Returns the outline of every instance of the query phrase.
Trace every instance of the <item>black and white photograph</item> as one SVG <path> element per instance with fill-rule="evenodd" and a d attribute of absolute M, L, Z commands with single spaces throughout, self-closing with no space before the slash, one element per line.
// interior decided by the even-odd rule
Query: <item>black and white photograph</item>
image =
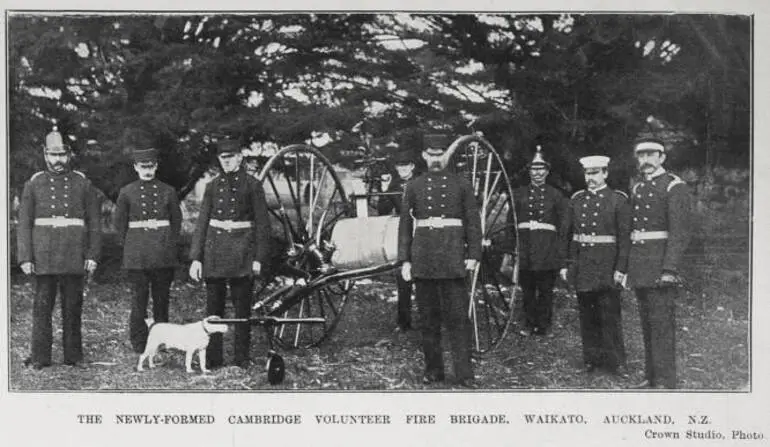
<path fill-rule="evenodd" d="M 42 11 L 6 10 L 7 302 L 7 392 L 147 393 L 274 393 L 315 392 L 460 393 L 584 391 L 607 394 L 710 392 L 750 393 L 759 377 L 752 375 L 752 321 L 753 99 L 753 15 L 724 13 L 472 12 L 377 11 L 373 12 Z"/>

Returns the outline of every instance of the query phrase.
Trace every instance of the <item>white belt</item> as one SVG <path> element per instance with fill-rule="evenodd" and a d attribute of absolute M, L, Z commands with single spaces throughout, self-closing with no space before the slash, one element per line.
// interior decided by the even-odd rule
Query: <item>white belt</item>
<path fill-rule="evenodd" d="M 631 240 L 635 242 L 637 241 L 650 240 L 659 240 L 668 238 L 668 231 L 642 231 L 634 230 L 631 234 Z"/>
<path fill-rule="evenodd" d="M 84 226 L 84 220 L 79 218 L 52 217 L 47 218 L 36 218 L 33 223 L 38 226 L 66 227 L 69 226 Z"/>
<path fill-rule="evenodd" d="M 150 220 L 132 221 L 129 222 L 129 228 L 148 228 L 157 229 L 157 228 L 170 226 L 170 222 L 168 220 L 164 220 L 148 219 Z"/>
<path fill-rule="evenodd" d="M 614 244 L 616 241 L 616 237 L 613 235 L 599 235 L 577 234 L 573 234 L 573 241 L 581 243 L 609 244 Z"/>
<path fill-rule="evenodd" d="M 230 231 L 230 230 L 243 229 L 251 228 L 253 224 L 249 221 L 240 221 L 226 220 L 210 219 L 210 225 L 214 227 Z"/>
<path fill-rule="evenodd" d="M 462 220 L 457 218 L 430 217 L 425 219 L 416 219 L 416 227 L 442 228 L 447 227 L 451 227 L 462 226 Z"/>
<path fill-rule="evenodd" d="M 537 221 L 530 221 L 526 222 L 518 223 L 517 228 L 522 229 L 539 230 L 556 231 L 556 227 L 552 224 L 544 223 Z"/>

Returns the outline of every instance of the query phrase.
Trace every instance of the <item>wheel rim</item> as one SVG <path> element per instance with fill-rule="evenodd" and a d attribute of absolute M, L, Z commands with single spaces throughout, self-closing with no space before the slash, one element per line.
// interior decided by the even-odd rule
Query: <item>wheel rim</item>
<path fill-rule="evenodd" d="M 280 266 L 271 273 L 274 281 L 278 276 L 284 281 L 309 281 L 324 274 L 324 269 L 332 250 L 328 243 L 337 220 L 352 216 L 352 208 L 338 176 L 330 162 L 317 150 L 306 145 L 293 145 L 282 149 L 268 161 L 259 174 L 266 195 L 273 234 L 277 236 L 277 249 L 273 263 Z M 291 348 L 315 346 L 327 338 L 339 321 L 353 283 L 335 284 L 325 286 L 298 297 L 291 303 L 283 303 L 280 307 L 285 310 L 279 316 L 290 318 L 323 317 L 326 323 L 295 323 L 276 326 L 272 332 L 275 341 L 284 347 Z"/>
<path fill-rule="evenodd" d="M 450 161 L 449 168 L 469 179 L 473 188 L 482 219 L 482 257 L 477 269 L 469 278 L 468 284 L 470 299 L 468 313 L 473 330 L 473 348 L 478 355 L 493 351 L 504 339 L 514 317 L 514 298 L 517 278 L 515 261 L 518 257 L 516 220 L 512 188 L 502 160 L 492 146 L 482 138 L 474 135 L 462 137 L 453 143 L 447 154 Z"/>

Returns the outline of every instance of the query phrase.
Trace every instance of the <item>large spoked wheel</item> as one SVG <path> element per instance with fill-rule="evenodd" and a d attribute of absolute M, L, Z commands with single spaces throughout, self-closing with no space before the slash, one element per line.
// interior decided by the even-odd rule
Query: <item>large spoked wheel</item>
<path fill-rule="evenodd" d="M 468 279 L 470 301 L 468 310 L 473 329 L 473 347 L 476 354 L 491 353 L 504 339 L 514 318 L 514 301 L 517 282 L 518 237 L 512 187 L 501 158 L 489 142 L 477 135 L 462 136 L 452 144 L 445 155 L 449 158 L 449 168 L 463 175 L 471 182 L 482 218 L 482 258 L 477 269 Z"/>
<path fill-rule="evenodd" d="M 303 143 L 283 148 L 265 164 L 259 175 L 265 191 L 274 238 L 274 257 L 271 263 L 275 268 L 268 274 L 271 278 L 270 286 L 265 288 L 269 302 L 262 303 L 261 307 L 268 314 L 279 317 L 300 319 L 307 318 L 323 318 L 325 323 L 294 323 L 278 325 L 273 328 L 272 334 L 276 342 L 286 348 L 303 348 L 316 346 L 328 337 L 339 321 L 353 283 L 348 281 L 326 285 L 306 294 L 295 295 L 287 292 L 329 272 L 329 258 L 333 249 L 329 242 L 334 225 L 342 218 L 352 217 L 353 209 L 345 193 L 339 178 L 330 162 L 317 150 Z M 282 301 L 284 296 L 290 296 L 289 301 Z"/>

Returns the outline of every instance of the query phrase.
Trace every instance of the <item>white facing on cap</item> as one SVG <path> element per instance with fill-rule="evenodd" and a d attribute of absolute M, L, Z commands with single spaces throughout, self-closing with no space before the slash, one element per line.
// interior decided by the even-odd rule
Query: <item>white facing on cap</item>
<path fill-rule="evenodd" d="M 657 142 L 651 141 L 644 141 L 637 144 L 634 149 L 634 152 L 643 151 L 656 151 L 665 152 L 665 148 L 664 148 L 663 144 Z"/>
<path fill-rule="evenodd" d="M 580 158 L 580 162 L 584 169 L 603 168 L 607 168 L 610 160 L 610 158 L 605 156 L 593 155 L 595 156 L 588 156 Z"/>

